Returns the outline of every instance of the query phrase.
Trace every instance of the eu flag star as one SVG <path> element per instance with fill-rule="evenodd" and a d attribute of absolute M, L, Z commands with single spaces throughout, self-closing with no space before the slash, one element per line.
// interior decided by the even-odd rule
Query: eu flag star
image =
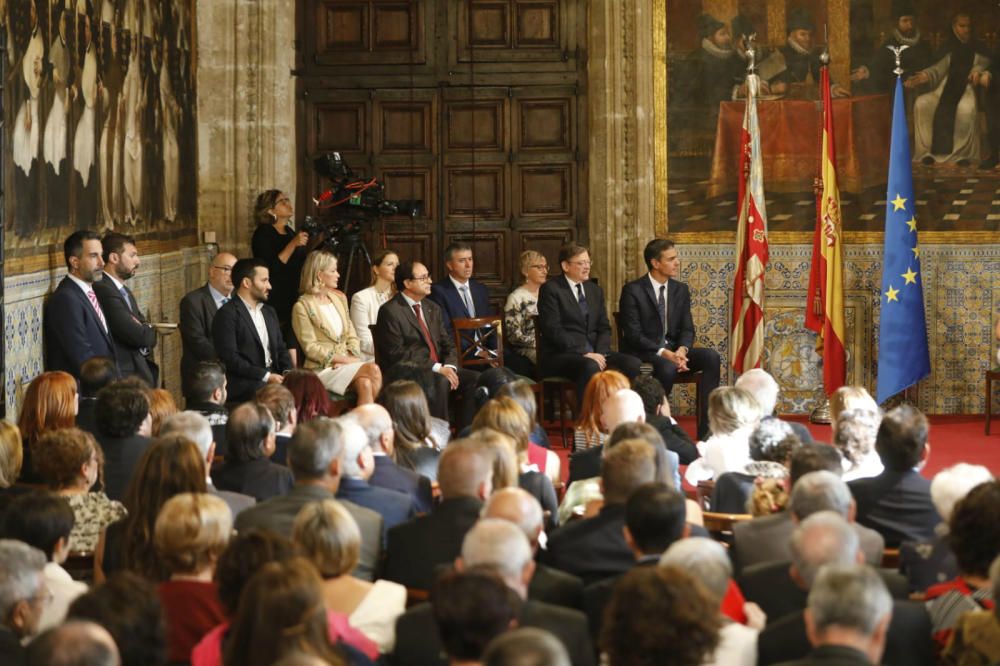
<path fill-rule="evenodd" d="M 915 284 L 917 275 L 912 269 L 912 267 L 908 267 L 908 269 L 906 273 L 901 274 L 901 277 L 904 277 L 905 281 L 904 286 L 907 284 Z"/>
<path fill-rule="evenodd" d="M 914 248 L 910 248 L 914 255 L 914 258 L 919 258 L 920 254 L 920 250 L 919 247 L 912 247 Z"/>
<path fill-rule="evenodd" d="M 898 302 L 898 296 L 899 290 L 894 289 L 890 284 L 888 291 L 884 293 L 887 298 L 887 302 L 891 302 L 894 301 Z"/>
<path fill-rule="evenodd" d="M 897 192 L 897 197 L 891 201 L 894 207 L 894 211 L 904 210 L 907 199 L 903 198 Z"/>
<path fill-rule="evenodd" d="M 910 217 L 912 218 L 904 223 L 908 225 L 911 232 L 916 232 L 917 224 L 915 217 Z"/>

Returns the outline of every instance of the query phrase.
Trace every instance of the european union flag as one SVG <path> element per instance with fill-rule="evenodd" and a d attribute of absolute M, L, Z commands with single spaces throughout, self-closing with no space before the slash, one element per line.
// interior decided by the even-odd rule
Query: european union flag
<path fill-rule="evenodd" d="M 902 85 L 897 77 L 894 103 L 888 181 L 879 336 L 877 400 L 881 403 L 930 374 L 930 365 L 922 288 L 922 280 L 911 166 L 911 158 Z"/>

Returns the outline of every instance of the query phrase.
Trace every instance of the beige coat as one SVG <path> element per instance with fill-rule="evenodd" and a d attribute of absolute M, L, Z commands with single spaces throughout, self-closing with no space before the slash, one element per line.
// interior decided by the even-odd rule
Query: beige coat
<path fill-rule="evenodd" d="M 347 300 L 343 294 L 333 294 L 332 301 L 335 309 L 340 317 L 343 329 L 339 337 L 335 336 L 328 320 L 320 309 L 321 303 L 317 296 L 304 293 L 294 305 L 292 311 L 292 326 L 305 357 L 304 367 L 310 369 L 319 369 L 331 367 L 333 357 L 339 355 L 351 355 L 360 359 L 360 342 L 348 312 Z"/>

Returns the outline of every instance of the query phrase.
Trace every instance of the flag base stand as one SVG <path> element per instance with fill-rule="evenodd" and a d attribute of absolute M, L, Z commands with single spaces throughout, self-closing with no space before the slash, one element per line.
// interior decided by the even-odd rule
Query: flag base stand
<path fill-rule="evenodd" d="M 814 408 L 810 414 L 809 419 L 810 423 L 818 424 L 829 425 L 832 421 L 829 399 L 823 398 L 822 402 Z"/>

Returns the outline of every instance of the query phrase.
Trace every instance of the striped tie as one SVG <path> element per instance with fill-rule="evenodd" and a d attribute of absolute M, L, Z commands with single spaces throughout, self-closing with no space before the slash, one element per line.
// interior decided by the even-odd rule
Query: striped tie
<path fill-rule="evenodd" d="M 86 293 L 91 303 L 94 308 L 104 330 L 107 331 L 107 324 L 102 310 L 98 302 L 95 292 L 91 289 Z"/>

